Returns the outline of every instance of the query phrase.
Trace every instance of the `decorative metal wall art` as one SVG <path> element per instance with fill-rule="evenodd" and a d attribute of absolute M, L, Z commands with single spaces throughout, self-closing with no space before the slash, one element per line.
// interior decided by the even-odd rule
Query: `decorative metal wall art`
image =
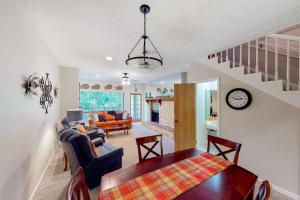
<path fill-rule="evenodd" d="M 109 84 L 104 87 L 106 91 L 107 90 L 111 90 L 112 88 L 112 86 L 113 85 Z"/>
<path fill-rule="evenodd" d="M 118 91 L 123 90 L 123 86 L 121 85 L 117 86 L 114 88 Z"/>
<path fill-rule="evenodd" d="M 42 95 L 40 97 L 40 104 L 43 110 L 44 108 L 47 115 L 49 109 L 53 103 L 53 98 L 51 95 L 51 94 L 53 87 L 51 82 L 49 79 L 49 73 L 46 73 L 46 76 L 44 80 L 44 77 L 41 77 L 41 78 L 37 76 L 37 73 L 33 73 L 27 78 L 29 79 L 25 79 L 23 84 L 22 85 L 25 90 L 25 94 L 31 97 L 39 95 L 37 91 L 39 87 L 40 88 L 42 92 Z M 57 97 L 58 95 L 58 87 L 54 87 L 54 96 Z"/>
<path fill-rule="evenodd" d="M 88 84 L 82 84 L 81 86 L 80 84 L 80 89 L 89 89 L 90 87 L 90 85 Z"/>
<path fill-rule="evenodd" d="M 28 78 L 29 79 L 25 79 L 22 85 L 22 86 L 25 90 L 25 95 L 26 95 L 32 98 L 32 96 L 36 96 L 38 95 L 37 90 L 37 89 L 39 86 L 39 77 L 35 74 L 37 73 L 35 73 L 31 74 Z"/>
<path fill-rule="evenodd" d="M 43 92 L 40 98 L 40 104 L 45 111 L 46 115 L 48 113 L 48 109 L 50 108 L 53 103 L 53 99 L 51 95 L 52 88 L 52 84 L 50 80 L 49 79 L 49 73 L 46 73 L 46 78 L 42 77 L 40 80 L 40 88 L 42 91 Z"/>
<path fill-rule="evenodd" d="M 96 85 L 92 85 L 91 88 L 91 89 L 98 90 L 100 89 L 100 84 L 94 84 Z"/>

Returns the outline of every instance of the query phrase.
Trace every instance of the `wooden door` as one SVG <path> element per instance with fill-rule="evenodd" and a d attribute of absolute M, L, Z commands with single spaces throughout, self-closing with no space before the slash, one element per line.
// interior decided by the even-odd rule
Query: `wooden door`
<path fill-rule="evenodd" d="M 174 110 L 175 126 L 174 134 L 175 146 L 175 151 L 177 151 L 196 147 L 196 84 L 190 83 L 186 83 L 182 84 L 175 84 L 174 99 L 174 106 L 175 106 Z"/>

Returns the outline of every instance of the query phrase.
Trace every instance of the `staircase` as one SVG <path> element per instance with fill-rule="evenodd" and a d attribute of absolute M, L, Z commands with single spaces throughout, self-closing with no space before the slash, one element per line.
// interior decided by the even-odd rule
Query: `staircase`
<path fill-rule="evenodd" d="M 300 64 L 299 60 L 300 56 L 300 37 L 277 34 L 272 34 L 262 37 L 218 51 L 209 55 L 210 56 L 199 59 L 199 62 L 205 64 L 214 69 L 252 86 L 289 104 L 300 109 L 300 92 L 299 88 L 300 84 Z"/>

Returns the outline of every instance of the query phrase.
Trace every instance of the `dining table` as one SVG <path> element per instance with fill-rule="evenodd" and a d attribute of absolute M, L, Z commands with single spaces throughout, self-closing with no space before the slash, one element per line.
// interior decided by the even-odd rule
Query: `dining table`
<path fill-rule="evenodd" d="M 220 172 L 208 178 L 208 179 L 186 191 L 175 198 L 177 200 L 216 200 L 253 200 L 254 196 L 255 185 L 258 177 L 253 173 L 235 164 L 232 165 Z M 102 177 L 101 182 L 101 192 L 112 188 L 140 176 L 161 168 L 183 160 L 192 157 L 205 153 L 195 148 L 192 148 L 167 154 L 159 157 L 152 158 L 148 160 L 140 162 L 125 168 L 123 168 L 107 174 Z"/>

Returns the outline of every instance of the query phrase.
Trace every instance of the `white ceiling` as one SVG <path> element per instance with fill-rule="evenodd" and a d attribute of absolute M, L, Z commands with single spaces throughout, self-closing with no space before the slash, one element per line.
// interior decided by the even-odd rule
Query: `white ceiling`
<path fill-rule="evenodd" d="M 159 86 L 171 86 L 173 87 L 175 83 L 181 83 L 181 73 L 176 73 L 178 74 L 175 74 L 167 76 L 154 80 L 150 81 L 149 83 L 150 85 Z"/>
<path fill-rule="evenodd" d="M 131 72 L 131 77 L 143 82 L 187 70 L 190 62 L 215 50 L 223 48 L 235 43 L 241 42 L 259 35 L 286 27 L 300 22 L 300 0 L 184 0 L 154 0 L 150 1 L 132 0 L 20 0 L 25 10 L 39 34 L 61 65 L 77 67 L 81 69 L 81 78 L 88 79 L 96 78 L 96 74 L 100 74 L 102 79 L 119 80 L 122 72 Z M 131 48 L 141 35 L 143 30 L 143 19 L 138 7 L 143 3 L 148 3 L 151 7 L 151 11 L 148 17 L 148 33 L 164 59 L 166 69 L 146 73 L 133 70 L 125 66 L 124 62 Z M 115 60 L 111 61 L 105 60 L 105 56 L 111 56 Z"/>

